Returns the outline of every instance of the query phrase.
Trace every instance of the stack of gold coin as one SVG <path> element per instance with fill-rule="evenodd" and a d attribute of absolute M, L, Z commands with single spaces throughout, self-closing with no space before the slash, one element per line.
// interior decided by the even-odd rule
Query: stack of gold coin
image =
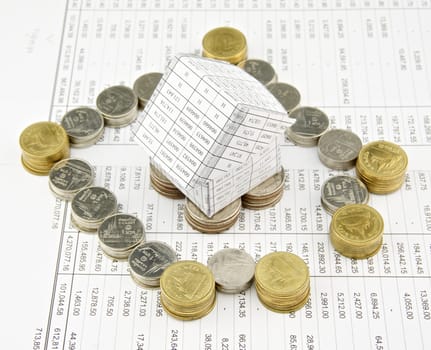
<path fill-rule="evenodd" d="M 256 265 L 255 278 L 256 291 L 260 301 L 269 309 L 276 312 L 292 312 L 298 310 L 308 301 L 310 290 L 310 279 L 308 267 L 303 260 L 294 254 L 286 252 L 273 252 L 262 257 Z"/>
<path fill-rule="evenodd" d="M 283 167 L 279 172 L 269 178 L 245 194 L 242 198 L 242 203 L 243 207 L 248 209 L 259 210 L 271 207 L 280 201 L 283 195 L 284 191 L 285 173 Z"/>
<path fill-rule="evenodd" d="M 192 228 L 203 233 L 218 233 L 226 230 L 233 226 L 238 219 L 241 207 L 241 198 L 239 198 L 215 214 L 210 218 L 203 213 L 190 199 L 186 199 L 185 212 L 185 218 Z"/>
<path fill-rule="evenodd" d="M 237 64 L 247 58 L 247 44 L 245 36 L 237 29 L 230 27 L 220 27 L 212 30 L 205 34 L 202 43 L 203 48 L 202 53 L 203 57 L 206 57 L 221 60 L 229 62 L 233 64 Z"/>
<path fill-rule="evenodd" d="M 151 184 L 156 191 L 164 196 L 169 198 L 176 199 L 184 198 L 184 194 L 165 176 L 152 164 L 150 162 L 150 178 Z"/>
<path fill-rule="evenodd" d="M 192 320 L 201 318 L 206 315 L 214 308 L 216 301 L 216 293 L 214 276 L 208 267 L 198 262 L 185 260 L 173 263 L 163 273 L 160 280 L 161 296 L 160 300 L 165 311 L 172 316 L 181 320 Z"/>
<path fill-rule="evenodd" d="M 365 204 L 350 204 L 337 209 L 332 218 L 330 226 L 330 238 L 334 249 L 344 256 L 357 259 L 362 259 L 370 257 L 376 254 L 382 245 L 384 224 L 383 219 L 379 213 L 373 208 Z"/>
<path fill-rule="evenodd" d="M 66 132 L 59 124 L 53 122 L 45 121 L 35 123 L 29 126 L 21 133 L 19 141 L 22 152 L 21 160 L 25 169 L 31 173 L 37 175 L 47 175 L 55 163 L 65 158 L 69 158 L 69 141 Z"/>
<path fill-rule="evenodd" d="M 408 160 L 407 155 L 401 147 L 391 142 L 381 140 L 369 143 L 362 148 L 358 156 L 356 167 L 357 175 L 367 187 L 370 192 L 378 194 L 386 194 L 395 191 L 401 187 L 404 181 Z"/>

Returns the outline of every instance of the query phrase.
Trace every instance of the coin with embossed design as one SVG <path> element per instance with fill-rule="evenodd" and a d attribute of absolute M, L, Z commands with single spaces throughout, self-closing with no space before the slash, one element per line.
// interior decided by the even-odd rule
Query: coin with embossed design
<path fill-rule="evenodd" d="M 308 299 L 310 288 L 310 279 L 308 267 L 303 260 L 294 254 L 286 252 L 274 252 L 266 255 L 259 260 L 256 266 L 255 277 L 256 291 L 261 302 L 269 309 L 278 312 L 291 312 L 297 310 L 303 306 Z"/>
<path fill-rule="evenodd" d="M 49 172 L 49 187 L 55 196 L 67 200 L 71 200 L 76 193 L 82 189 L 92 185 L 94 178 L 94 171 L 91 165 L 87 162 L 83 160 L 75 158 L 68 158 L 56 163 Z"/>
<path fill-rule="evenodd" d="M 332 169 L 341 170 L 346 170 L 354 167 L 359 153 L 362 147 L 362 143 L 359 137 L 351 131 L 342 129 L 331 129 L 325 133 L 319 138 L 318 145 L 318 155 L 321 162 L 326 166 Z"/>
<path fill-rule="evenodd" d="M 247 58 L 247 44 L 245 36 L 237 29 L 230 27 L 219 27 L 207 32 L 204 37 L 202 43 L 202 55 L 205 57 L 226 61 L 236 65 Z"/>
<path fill-rule="evenodd" d="M 290 113 L 292 110 L 299 106 L 300 101 L 301 97 L 299 91 L 293 86 L 286 83 L 278 82 L 268 84 L 267 88 L 281 104 L 289 115 L 291 117 L 292 117 Z"/>
<path fill-rule="evenodd" d="M 186 260 L 177 262 L 169 266 L 163 273 L 160 280 L 161 296 L 161 303 L 167 313 L 179 319 L 186 320 L 198 319 L 206 315 L 213 309 L 216 299 L 214 276 L 209 268 L 199 262 Z"/>
<path fill-rule="evenodd" d="M 108 217 L 100 224 L 97 231 L 100 245 L 105 254 L 115 259 L 126 259 L 134 248 L 144 240 L 145 236 L 143 225 L 141 221 L 135 216 L 128 214 L 118 213 L 120 214 L 115 214 Z"/>
<path fill-rule="evenodd" d="M 98 109 L 102 114 L 104 118 L 106 126 L 119 127 L 127 125 L 131 123 L 136 118 L 138 109 L 138 99 L 134 92 L 131 88 L 120 85 L 107 88 L 100 93 L 97 98 L 96 103 Z"/>
<path fill-rule="evenodd" d="M 331 242 L 335 249 L 341 254 L 348 257 L 360 259 L 369 257 L 377 253 L 381 246 L 384 227 L 384 223 L 383 219 L 376 209 L 364 204 L 351 204 L 339 208 L 334 214 L 330 226 L 330 236 Z"/>
<path fill-rule="evenodd" d="M 175 251 L 166 243 L 159 241 L 147 241 L 137 246 L 131 253 L 128 260 L 131 275 L 136 283 L 142 287 L 149 288 L 158 287 L 160 283 L 160 278 L 165 269 L 173 263 L 177 261 L 177 257 Z"/>
<path fill-rule="evenodd" d="M 164 74 L 156 72 L 152 72 L 143 75 L 136 79 L 133 86 L 133 89 L 139 101 L 139 108 L 143 109 L 151 97 L 163 75 Z"/>
<path fill-rule="evenodd" d="M 268 85 L 277 81 L 277 75 L 274 69 L 271 64 L 265 61 L 258 59 L 248 59 L 239 63 L 238 62 L 238 66 L 244 70 L 264 85 Z"/>

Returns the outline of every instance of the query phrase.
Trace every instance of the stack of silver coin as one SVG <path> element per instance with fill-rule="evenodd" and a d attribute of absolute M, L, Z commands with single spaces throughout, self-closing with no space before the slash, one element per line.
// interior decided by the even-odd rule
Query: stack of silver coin
<path fill-rule="evenodd" d="M 354 167 L 356 163 L 356 160 L 362 147 L 362 143 L 359 137 L 351 131 L 342 129 L 331 129 L 321 136 L 318 142 L 318 155 L 321 162 L 329 168 L 339 170 L 346 170 Z"/>
<path fill-rule="evenodd" d="M 185 212 L 185 217 L 190 226 L 196 230 L 203 233 L 218 233 L 226 230 L 233 226 L 239 217 L 241 206 L 241 198 L 238 198 L 227 206 L 215 214 L 210 218 L 205 215 L 190 199 L 186 199 Z"/>
<path fill-rule="evenodd" d="M 138 99 L 133 90 L 125 86 L 119 85 L 110 87 L 102 91 L 97 97 L 96 104 L 98 109 L 104 118 L 106 126 L 115 127 L 120 127 L 125 126 L 134 121 L 138 113 Z"/>
<path fill-rule="evenodd" d="M 265 86 L 269 84 L 277 82 L 277 75 L 274 69 L 271 64 L 265 61 L 258 59 L 248 59 L 241 62 L 236 65 L 244 70 Z"/>
<path fill-rule="evenodd" d="M 321 200 L 322 206 L 331 216 L 337 209 L 349 204 L 367 204 L 369 199 L 369 194 L 366 187 L 359 179 L 345 175 L 340 175 L 329 178 L 322 186 L 321 191 Z"/>
<path fill-rule="evenodd" d="M 136 284 L 144 288 L 159 288 L 161 275 L 168 266 L 177 261 L 177 257 L 175 252 L 168 244 L 158 241 L 148 241 L 139 245 L 133 250 L 129 256 L 128 261 L 130 269 L 130 273 L 132 278 Z"/>
<path fill-rule="evenodd" d="M 68 112 L 64 115 L 61 121 L 61 125 L 65 130 L 69 138 L 70 146 L 77 148 L 81 148 L 90 146 L 96 143 L 100 138 L 104 132 L 104 120 L 102 115 L 95 109 L 87 107 L 79 107 Z"/>
<path fill-rule="evenodd" d="M 292 110 L 299 106 L 300 101 L 301 97 L 299 91 L 293 86 L 286 83 L 277 82 L 275 83 L 268 84 L 267 88 L 281 104 L 289 115 L 289 117 Z"/>
<path fill-rule="evenodd" d="M 94 172 L 92 166 L 87 162 L 83 160 L 74 158 L 69 158 L 57 162 L 51 169 L 49 173 L 49 188 L 56 197 L 66 200 L 71 200 L 75 194 L 84 188 L 92 185 L 94 178 Z"/>
<path fill-rule="evenodd" d="M 214 276 L 217 290 L 224 293 L 234 294 L 239 293 L 249 288 L 253 281 L 255 269 L 255 263 L 252 257 L 243 250 L 232 248 L 227 248 L 217 251 L 208 261 L 208 266 Z"/>
<path fill-rule="evenodd" d="M 184 198 L 184 194 L 166 177 L 152 164 L 150 162 L 150 178 L 151 184 L 156 191 L 166 197 L 174 199 L 179 199 Z"/>
<path fill-rule="evenodd" d="M 143 225 L 139 219 L 132 215 L 119 213 L 108 217 L 104 220 L 98 228 L 98 236 L 100 245 L 105 254 L 114 259 L 127 259 L 133 249 L 145 239 L 145 235 Z"/>
<path fill-rule="evenodd" d="M 153 73 L 148 73 L 141 76 L 137 78 L 133 86 L 133 89 L 139 101 L 139 108 L 142 109 L 145 107 L 152 95 L 163 75 L 163 74 L 156 72 L 151 72 Z"/>
<path fill-rule="evenodd" d="M 117 211 L 117 201 L 115 195 L 108 190 L 102 187 L 92 186 L 93 187 L 88 187 L 81 190 L 73 197 L 71 204 L 71 223 L 78 229 L 85 232 L 96 232 L 98 228 L 105 218 L 113 214 Z"/>
<path fill-rule="evenodd" d="M 295 123 L 291 127 L 286 128 L 285 133 L 286 137 L 295 144 L 302 146 L 309 147 L 315 146 L 320 138 L 329 128 L 329 120 L 326 114 L 317 108 L 311 107 L 299 107 L 290 112 L 289 116 L 295 119 Z"/>
<path fill-rule="evenodd" d="M 271 207 L 278 203 L 281 199 L 284 193 L 285 173 L 283 167 L 279 172 L 269 178 L 242 196 L 242 206 L 248 209 L 259 210 Z"/>

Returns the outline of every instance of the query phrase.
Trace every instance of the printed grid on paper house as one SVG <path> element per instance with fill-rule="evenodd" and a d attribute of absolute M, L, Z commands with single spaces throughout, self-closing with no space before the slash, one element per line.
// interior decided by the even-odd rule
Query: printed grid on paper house
<path fill-rule="evenodd" d="M 235 66 L 224 62 L 188 55 L 174 57 L 170 62 L 163 77 L 138 121 L 135 129 L 136 137 L 149 153 L 155 166 L 163 173 L 209 217 L 275 173 L 280 169 L 280 155 L 278 139 L 287 125 L 287 114 L 281 105 L 263 85 L 243 70 Z"/>

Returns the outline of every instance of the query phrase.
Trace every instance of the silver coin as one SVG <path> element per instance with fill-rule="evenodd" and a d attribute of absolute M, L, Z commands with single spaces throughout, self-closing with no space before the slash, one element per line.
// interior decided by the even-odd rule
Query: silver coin
<path fill-rule="evenodd" d="M 274 69 L 271 64 L 265 61 L 257 59 L 249 59 L 238 63 L 238 66 L 244 70 L 264 85 L 268 85 L 277 81 L 277 76 Z"/>
<path fill-rule="evenodd" d="M 152 72 L 154 73 L 148 73 L 141 76 L 137 78 L 133 86 L 134 91 L 139 100 L 140 108 L 144 108 L 146 104 L 149 100 L 161 79 L 163 75 L 162 73 Z"/>
<path fill-rule="evenodd" d="M 137 117 L 137 112 L 138 100 L 133 90 L 125 86 L 119 85 L 110 87 L 102 91 L 98 96 L 96 102 L 97 107 L 105 119 L 106 126 L 123 126 L 132 122 Z"/>
<path fill-rule="evenodd" d="M 135 281 L 139 282 L 145 286 L 148 285 L 153 286 L 158 285 L 161 275 L 168 266 L 177 261 L 177 257 L 175 252 L 168 244 L 158 241 L 147 241 L 137 246 L 129 256 L 128 262 L 130 267 L 130 271 Z"/>
<path fill-rule="evenodd" d="M 89 163 L 83 160 L 74 158 L 68 158 L 56 163 L 49 172 L 49 184 L 51 189 L 55 195 L 63 199 L 69 200 L 80 190 L 91 185 L 94 178 L 94 173 L 93 169 Z"/>
<path fill-rule="evenodd" d="M 318 142 L 318 155 L 323 164 L 332 169 L 345 170 L 353 167 L 362 147 L 362 143 L 359 137 L 351 131 L 340 129 L 331 129 L 321 136 Z"/>
<path fill-rule="evenodd" d="M 104 121 L 102 115 L 95 109 L 87 107 L 79 107 L 68 112 L 64 115 L 61 121 L 62 126 L 68 135 L 72 145 L 88 142 L 94 140 L 93 144 L 97 141 L 103 131 L 104 125 Z"/>
<path fill-rule="evenodd" d="M 221 291 L 229 293 L 240 293 L 243 289 L 248 287 L 253 279 L 255 270 L 255 263 L 252 257 L 247 253 L 245 251 L 233 248 L 228 248 L 217 251 L 208 261 L 208 265 L 214 276 L 217 288 Z"/>
<path fill-rule="evenodd" d="M 298 107 L 291 112 L 291 116 L 295 119 L 295 123 L 286 129 L 286 135 L 290 140 L 296 144 L 304 146 L 313 146 L 317 144 L 319 137 L 327 131 L 329 127 L 329 120 L 325 113 L 318 109 L 313 107 Z"/>
<path fill-rule="evenodd" d="M 81 190 L 73 197 L 71 206 L 72 208 L 72 213 L 74 216 L 75 222 L 79 224 L 78 220 L 83 220 L 86 222 L 101 222 L 108 216 L 116 212 L 117 208 L 117 201 L 115 195 L 108 190 L 102 187 L 92 186 L 93 187 L 88 187 Z"/>
<path fill-rule="evenodd" d="M 331 215 L 340 207 L 350 204 L 364 204 L 368 203 L 369 195 L 367 188 L 359 179 L 345 175 L 340 175 L 329 178 L 322 186 L 321 193 L 321 199 L 322 205 Z"/>
<path fill-rule="evenodd" d="M 144 239 L 144 230 L 142 222 L 133 215 L 119 213 L 121 214 L 115 214 L 106 218 L 101 224 L 98 229 L 98 235 L 102 249 L 106 250 L 108 254 L 115 257 L 117 252 L 120 253 L 118 257 L 123 258 L 124 254 L 121 253 L 130 251 Z"/>
<path fill-rule="evenodd" d="M 299 105 L 301 97 L 299 91 L 293 86 L 285 83 L 279 82 L 268 84 L 267 88 L 281 104 L 283 106 L 287 113 L 289 113 L 295 108 Z M 289 114 L 290 118 L 292 116 Z"/>

